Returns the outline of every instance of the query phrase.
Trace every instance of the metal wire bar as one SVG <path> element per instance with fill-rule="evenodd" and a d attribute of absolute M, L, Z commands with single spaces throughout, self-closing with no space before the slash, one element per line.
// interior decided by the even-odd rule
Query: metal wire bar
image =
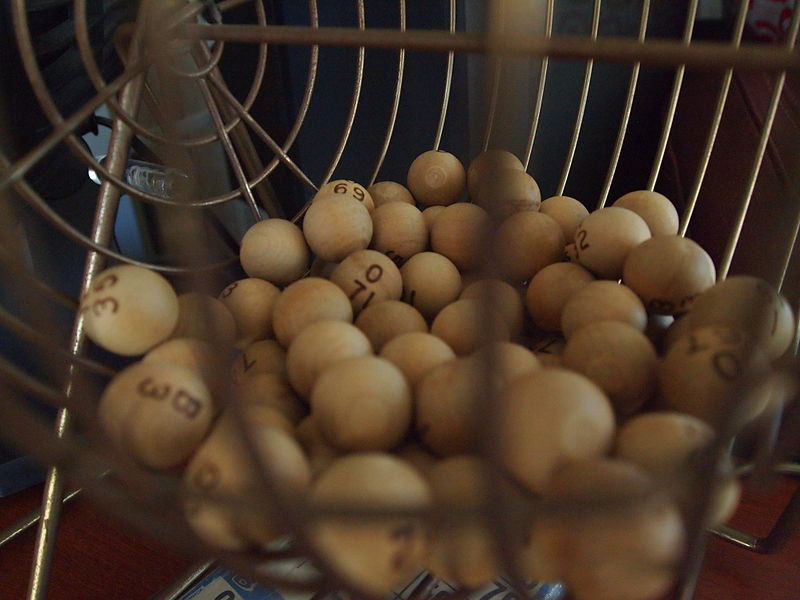
<path fill-rule="evenodd" d="M 254 131 L 270 148 L 284 165 L 288 167 L 299 179 L 312 189 L 316 190 L 317 187 L 309 178 L 251 115 L 246 110 L 238 101 L 224 84 L 216 79 L 213 75 L 209 78 L 209 82 L 218 90 L 227 102 L 240 114 L 242 118 Z M 248 185 L 253 186 L 267 176 L 266 169 L 255 179 L 250 181 Z"/>
<path fill-rule="evenodd" d="M 206 272 L 217 271 L 233 264 L 238 260 L 238 256 L 232 256 L 215 263 L 211 263 L 204 265 L 182 266 L 167 265 L 137 260 L 110 249 L 96 242 L 91 238 L 81 233 L 53 209 L 23 180 L 14 183 L 14 188 L 20 196 L 38 212 L 51 225 L 69 239 L 83 246 L 122 263 L 136 265 L 162 272 L 177 275 L 192 272 Z M 0 168 L 5 167 L 8 163 L 4 156 L 0 155 Z M 208 203 L 186 205 L 193 207 L 212 206 Z M 181 203 L 173 202 L 174 205 L 181 206 Z M 212 204 L 220 204 L 219 200 Z"/>
<path fill-rule="evenodd" d="M 756 536 L 726 525 L 717 526 L 712 531 L 717 536 L 733 544 L 757 553 L 768 554 L 778 552 L 788 540 L 791 534 L 800 524 L 800 487 L 798 487 L 793 494 L 789 502 L 767 535 L 762 537 Z M 800 463 L 783 463 L 776 466 L 775 470 L 780 473 L 796 477 L 800 476 Z"/>
<path fill-rule="evenodd" d="M 146 193 L 115 176 L 102 164 L 97 161 L 75 135 L 74 130 L 91 116 L 98 107 L 107 102 L 111 102 L 113 97 L 125 84 L 145 71 L 150 65 L 145 55 L 127 67 L 122 74 L 100 91 L 65 121 L 50 95 L 36 60 L 27 20 L 27 15 L 23 0 L 12 0 L 12 20 L 19 53 L 25 73 L 42 110 L 53 126 L 53 131 L 21 158 L 9 169 L 3 169 L 0 179 L 0 192 L 11 183 L 19 184 L 26 173 L 59 143 L 66 142 L 74 154 L 107 180 L 111 181 L 131 196 L 155 203 L 178 204 L 173 201 Z M 62 231 L 69 228 L 68 224 L 51 210 L 40 203 L 36 208 L 40 213 L 48 211 L 56 218 Z M 34 195 L 21 192 L 22 196 L 30 202 Z M 0 166 L 6 167 L 6 159 L 0 154 Z M 72 237 L 87 238 L 74 231 Z M 200 206 L 202 202 L 192 205 Z"/>
<path fill-rule="evenodd" d="M 594 61 L 593 59 L 589 59 L 586 64 L 581 93 L 572 137 L 570 143 L 561 176 L 556 191 L 557 196 L 563 195 L 573 163 L 579 140 L 583 122 L 588 95 L 591 83 Z M 596 40 L 598 35 L 601 6 L 601 0 L 594 0 L 590 39 Z"/>
<path fill-rule="evenodd" d="M 800 56 L 791 51 L 754 45 L 743 46 L 739 49 L 715 42 L 695 42 L 690 45 L 668 40 L 650 40 L 644 43 L 624 38 L 602 37 L 592 41 L 580 36 L 529 36 L 510 36 L 504 40 L 503 53 L 510 56 L 548 56 L 552 58 L 575 59 L 644 64 L 660 66 L 684 65 L 691 68 L 718 70 L 726 68 L 766 70 L 800 69 Z M 395 29 L 371 28 L 363 31 L 350 28 L 324 27 L 312 31 L 305 27 L 291 26 L 217 25 L 187 24 L 174 27 L 175 36 L 191 39 L 220 40 L 240 42 L 355 47 L 366 46 L 371 48 L 396 49 L 405 48 L 409 50 L 439 52 L 484 53 L 490 50 L 490 40 L 485 33 L 418 30 L 399 31 Z"/>
<path fill-rule="evenodd" d="M 0 530 L 0 548 L 18 537 L 40 521 L 42 513 L 41 508 L 35 510 L 6 527 Z M 75 498 L 82 490 L 81 488 L 76 488 L 64 495 L 63 500 L 65 504 Z"/>
<path fill-rule="evenodd" d="M 617 137 L 607 173 L 597 205 L 597 209 L 605 207 L 616 172 L 627 132 L 641 68 L 641 62 L 636 62 L 633 66 Z M 649 19 L 650 5 L 650 0 L 643 0 L 639 30 L 637 38 L 639 42 L 644 43 Z"/>
<path fill-rule="evenodd" d="M 684 211 L 682 215 L 679 230 L 680 235 L 686 235 L 698 199 L 711 157 L 724 111 L 733 74 L 733 68 L 728 68 L 724 73 L 708 136 L 700 159 L 700 163 L 690 191 Z M 747 16 L 748 4 L 742 2 L 738 11 L 731 43 L 735 48 L 740 46 Z"/>
<path fill-rule="evenodd" d="M 46 596 L 62 505 L 64 483 L 61 466 L 53 465 L 49 468 L 45 484 L 45 488 L 28 594 L 29 600 L 44 600 Z M 116 216 L 120 192 L 110 181 L 104 181 L 100 188 L 91 237 L 95 243 L 105 246 L 110 243 Z M 128 153 L 133 131 L 119 120 L 115 120 L 110 139 L 107 160 L 109 171 L 119 176 L 124 172 L 128 159 Z M 136 114 L 142 94 L 143 80 L 139 76 L 122 89 L 120 101 L 121 105 Z M 90 251 L 87 256 L 81 288 L 82 294 L 87 292 L 95 275 L 104 267 L 105 259 L 102 254 Z M 70 351 L 77 355 L 83 353 L 86 342 L 83 317 L 78 313 L 70 342 Z M 60 408 L 56 418 L 56 436 L 61 439 L 69 434 L 72 416 L 68 408 Z M 64 387 L 65 396 L 70 397 L 77 391 L 74 367 L 70 369 Z M 139 51 L 139 35 L 134 35 L 132 47 L 134 57 Z"/>
<path fill-rule="evenodd" d="M 686 63 L 678 65 L 675 75 L 665 118 L 663 123 L 661 135 L 654 159 L 650 175 L 646 186 L 648 190 L 654 190 L 660 172 L 673 124 L 686 67 Z M 699 0 L 691 0 L 688 10 L 682 41 L 683 46 L 690 47 Z"/>
<path fill-rule="evenodd" d="M 800 209 L 799 207 L 796 214 L 790 243 L 786 247 L 785 253 L 781 261 L 781 268 L 775 286 L 780 294 L 783 290 L 789 267 L 791 262 L 800 232 Z"/>
<path fill-rule="evenodd" d="M 534 143 L 541 115 L 543 103 L 546 79 L 548 71 L 549 59 L 549 55 L 543 55 L 541 60 L 538 85 L 530 129 L 522 161 L 524 170 L 528 171 Z M 554 8 L 554 0 L 548 0 L 546 8 L 545 27 L 545 39 L 549 41 L 552 35 Z"/>
<path fill-rule="evenodd" d="M 141 137 L 167 145 L 200 146 L 210 144 L 217 140 L 217 134 L 203 134 L 199 136 L 182 139 L 178 136 L 166 136 L 142 126 L 123 109 L 112 95 L 107 101 L 112 114 L 118 115 Z M 81 18 L 81 10 L 85 16 L 85 0 L 76 0 L 76 28 L 78 45 L 86 73 L 97 92 L 101 91 L 108 85 L 103 77 L 92 50 L 89 33 L 86 27 L 85 18 Z M 203 8 L 203 3 L 189 3 L 183 8 L 158 16 L 160 20 L 168 21 L 159 33 L 163 39 L 172 34 L 170 23 L 179 24 L 197 15 Z M 266 67 L 266 47 L 260 48 L 252 83 L 243 104 L 250 110 L 255 102 L 262 85 Z M 256 2 L 257 27 L 267 26 L 265 10 L 261 2 Z M 114 35 L 125 35 L 130 33 L 130 24 L 122 24 Z M 224 125 L 228 133 L 240 123 L 240 119 L 235 118 Z M 150 52 L 164 52 L 163 44 L 156 44 L 157 48 L 149 46 L 145 49 Z M 160 3 L 151 0 L 147 3 L 150 11 L 159 7 Z M 213 61 L 198 73 L 210 72 L 213 66 Z M 160 11 L 168 10 L 161 5 Z M 213 27 L 222 25 L 209 25 Z"/>
<path fill-rule="evenodd" d="M 433 150 L 439 150 L 444 129 L 445 122 L 447 114 L 451 92 L 454 58 L 454 50 L 449 50 L 447 56 L 447 65 L 445 77 L 445 87 L 444 87 L 442 104 L 440 116 L 433 145 Z M 456 29 L 456 0 L 450 0 L 449 15 L 449 32 L 452 36 Z"/>
<path fill-rule="evenodd" d="M 198 85 L 209 113 L 216 128 L 222 145 L 242 194 L 250 210 L 252 217 L 256 222 L 262 219 L 254 196 L 247 180 L 247 176 L 229 135 L 225 131 L 222 116 L 207 82 L 202 79 L 198 81 Z"/>
<path fill-rule="evenodd" d="M 491 89 L 489 103 L 487 111 L 487 121 L 481 146 L 481 150 L 485 151 L 488 149 L 493 129 L 497 106 L 500 83 L 502 72 L 502 57 L 492 57 L 492 82 L 490 88 Z"/>
<path fill-rule="evenodd" d="M 386 134 L 384 140 L 378 159 L 367 186 L 371 186 L 376 180 L 387 154 L 395 128 L 402 90 L 404 78 L 405 54 L 405 49 L 399 49 L 397 77 L 393 102 Z M 405 0 L 399 0 L 400 18 L 400 31 L 406 31 L 406 5 Z"/>
<path fill-rule="evenodd" d="M 305 120 L 308 111 L 315 86 L 318 65 L 319 49 L 318 45 L 312 45 L 310 51 L 308 73 L 304 94 L 298 109 L 298 114 L 282 148 L 282 153 L 277 153 L 268 164 L 265 170 L 267 177 L 281 162 L 293 145 Z M 319 18 L 316 0 L 308 0 L 309 14 L 311 27 L 319 28 Z M 317 189 L 309 179 L 306 184 L 311 184 L 312 189 Z"/>
<path fill-rule="evenodd" d="M 755 154 L 754 160 L 745 187 L 745 191 L 729 237 L 721 258 L 717 273 L 718 279 L 724 279 L 727 275 L 736 250 L 755 187 L 760 170 L 767 148 L 786 78 L 786 72 L 782 71 L 777 77 L 765 120 Z M 785 46 L 788 50 L 794 48 L 800 26 L 800 9 L 793 12 Z"/>
<path fill-rule="evenodd" d="M 365 47 L 361 45 L 358 50 L 355 79 L 351 103 L 347 117 L 343 134 L 332 161 L 327 171 L 323 177 L 320 185 L 323 185 L 330 180 L 342 157 L 350 137 L 359 103 L 363 79 Z M 365 30 L 365 13 L 363 0 L 357 0 L 357 14 L 359 30 Z"/>
<path fill-rule="evenodd" d="M 3 269 L 13 274 L 15 283 L 21 283 L 40 293 L 61 306 L 70 310 L 75 310 L 78 306 L 78 302 L 73 298 L 67 294 L 50 286 L 40 279 L 31 274 L 28 269 L 23 266 L 18 264 L 8 256 L 6 247 L 0 246 L 0 263 Z"/>
<path fill-rule="evenodd" d="M 60 143 L 71 138 L 75 138 L 74 129 L 87 119 L 111 96 L 116 93 L 124 86 L 147 69 L 147 63 L 139 62 L 130 66 L 103 91 L 90 100 L 71 116 L 54 127 L 52 132 L 23 156 L 12 164 L 0 153 L 0 161 L 3 167 L 0 173 L 0 191 L 4 190 L 10 185 L 20 183 L 28 171 L 36 165 L 51 151 Z M 101 167 L 98 171 L 102 173 L 106 167 Z"/>
<path fill-rule="evenodd" d="M 49 357 L 49 360 L 56 360 L 60 362 L 67 362 L 74 366 L 80 366 L 91 372 L 109 377 L 115 375 L 113 370 L 98 362 L 76 355 L 53 344 L 54 340 L 50 332 L 35 328 L 7 311 L 4 307 L 0 306 L 0 324 L 6 329 L 33 343 L 37 346 L 37 352 L 41 355 Z"/>

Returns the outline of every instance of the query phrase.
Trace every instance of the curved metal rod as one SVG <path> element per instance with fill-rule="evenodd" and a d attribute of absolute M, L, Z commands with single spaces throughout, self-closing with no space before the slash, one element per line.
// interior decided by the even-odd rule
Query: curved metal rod
<path fill-rule="evenodd" d="M 319 46 L 313 44 L 310 49 L 308 72 L 304 94 L 299 106 L 298 114 L 282 148 L 282 155 L 278 152 L 266 166 L 265 175 L 271 174 L 278 165 L 284 162 L 284 158 L 288 158 L 287 154 L 293 145 L 305 121 L 315 87 L 318 66 Z M 319 28 L 319 18 L 316 0 L 308 0 L 311 27 Z M 313 190 L 317 188 L 306 176 L 306 181 L 301 178 L 306 185 L 310 185 Z"/>
<path fill-rule="evenodd" d="M 659 142 L 654 159 L 650 175 L 646 186 L 648 190 L 654 190 L 661 168 L 668 143 L 681 90 L 686 64 L 681 64 L 677 67 Z M 691 0 L 688 11 L 682 41 L 683 46 L 691 47 L 691 41 L 699 0 Z"/>
<path fill-rule="evenodd" d="M 440 116 L 433 145 L 433 150 L 439 150 L 445 124 L 451 92 L 452 79 L 454 59 L 454 51 L 449 49 L 448 53 L 447 66 L 445 80 L 445 85 Z M 456 0 L 450 0 L 450 5 L 449 12 L 450 16 L 449 21 L 449 31 L 452 36 L 455 32 L 456 28 Z"/>
<path fill-rule="evenodd" d="M 3 175 L 0 179 L 0 191 L 8 185 L 20 181 L 28 171 L 59 143 L 66 142 L 73 153 L 96 172 L 102 175 L 104 180 L 115 182 L 117 187 L 133 197 L 156 204 L 199 207 L 210 206 L 226 201 L 231 198 L 214 199 L 191 203 L 182 203 L 148 194 L 113 175 L 105 166 L 95 159 L 74 133 L 75 128 L 90 117 L 98 107 L 109 101 L 123 86 L 143 73 L 151 65 L 145 58 L 141 58 L 126 67 L 122 74 L 100 91 L 67 119 L 64 120 L 49 93 L 36 59 L 28 26 L 27 15 L 22 0 L 13 0 L 12 13 L 14 30 L 24 70 L 42 110 L 53 125 L 53 131 L 9 168 L 3 170 Z M 0 160 L 0 166 L 5 166 L 6 161 Z"/>
<path fill-rule="evenodd" d="M 329 181 L 339 164 L 350 137 L 359 103 L 363 79 L 365 47 L 361 46 L 358 50 L 355 79 L 352 98 L 343 134 L 330 165 L 327 171 L 323 177 L 320 185 L 323 185 Z M 357 0 L 358 26 L 359 30 L 365 30 L 365 13 L 363 0 Z"/>
<path fill-rule="evenodd" d="M 578 144 L 583 122 L 592 76 L 594 61 L 593 59 L 589 59 L 586 64 L 582 88 L 573 133 L 565 160 L 561 177 L 555 194 L 559 196 L 563 195 L 571 169 Z M 594 41 L 598 36 L 601 7 L 601 0 L 594 0 L 592 21 L 590 38 Z"/>
<path fill-rule="evenodd" d="M 784 71 L 778 75 L 765 119 L 761 134 L 742 200 L 730 235 L 727 241 L 718 269 L 718 279 L 724 279 L 727 275 L 735 253 L 750 204 L 760 170 L 766 151 L 786 79 L 786 72 Z M 785 45 L 786 49 L 794 49 L 800 26 L 800 10 L 796 10 L 793 14 Z"/>
<path fill-rule="evenodd" d="M 30 325 L 9 312 L 0 305 L 0 324 L 6 329 L 35 344 L 38 349 L 38 353 L 42 358 L 48 357 L 48 365 L 54 366 L 50 361 L 55 360 L 74 366 L 79 366 L 97 374 L 109 377 L 113 376 L 116 371 L 96 361 L 77 355 L 53 344 L 53 338 L 44 332 Z"/>
<path fill-rule="evenodd" d="M 724 74 L 710 128 L 697 171 L 680 223 L 679 234 L 685 236 L 691 220 L 709 164 L 724 111 L 733 74 L 733 68 L 727 68 Z M 735 47 L 740 47 L 749 5 L 743 2 L 740 6 L 734 28 L 731 44 Z"/>
<path fill-rule="evenodd" d="M 386 156 L 394 133 L 404 79 L 405 54 L 406 50 L 401 48 L 399 51 L 397 75 L 394 97 L 387 130 L 381 150 L 372 174 L 369 180 L 368 187 L 374 184 L 383 165 Z M 406 5 L 405 0 L 399 0 L 400 18 L 400 31 L 406 31 Z"/>
<path fill-rule="evenodd" d="M 222 116 L 206 80 L 202 79 L 198 81 L 198 86 L 214 125 L 217 130 L 220 140 L 239 187 L 240 192 L 244 198 L 255 221 L 261 220 L 261 216 L 254 196 L 248 182 L 241 162 L 228 134 L 225 130 Z"/>
<path fill-rule="evenodd" d="M 107 257 L 122 263 L 140 266 L 161 272 L 175 275 L 192 273 L 207 272 L 224 269 L 239 260 L 237 255 L 210 265 L 196 266 L 175 266 L 163 265 L 137 260 L 104 247 L 94 242 L 88 237 L 81 233 L 55 211 L 23 180 L 14 184 L 15 190 L 56 229 L 73 241 L 87 248 L 94 250 Z M 0 168 L 6 164 L 4 157 L 0 156 Z"/>
<path fill-rule="evenodd" d="M 166 145 L 197 146 L 206 145 L 217 140 L 217 135 L 213 134 L 184 139 L 164 136 L 150 129 L 141 126 L 127 112 L 122 110 L 115 98 L 111 97 L 107 100 L 111 112 L 118 116 L 140 136 Z M 84 33 L 78 36 L 78 44 L 88 77 L 98 91 L 103 90 L 107 84 L 97 64 L 91 48 L 85 21 L 79 14 L 76 20 L 76 29 Z M 259 51 L 259 55 L 253 80 L 244 103 L 248 111 L 252 108 L 262 84 L 266 65 L 266 46 L 262 46 Z M 165 26 L 164 34 L 172 33 L 173 28 L 182 22 L 192 18 L 201 12 L 203 7 L 201 3 L 191 3 L 185 7 L 172 12 L 170 23 Z M 265 10 L 261 2 L 255 2 L 258 23 L 257 27 L 267 27 Z M 225 124 L 225 129 L 228 133 L 240 123 L 240 119 L 235 118 Z M 76 0 L 76 11 L 86 11 L 85 0 Z M 123 36 L 130 26 L 124 24 L 118 28 Z M 222 25 L 208 25 L 214 27 Z"/>
<path fill-rule="evenodd" d="M 4 270 L 10 271 L 13 275 L 15 283 L 20 282 L 30 287 L 61 306 L 73 311 L 78 308 L 78 301 L 67 294 L 50 286 L 40 279 L 31 274 L 27 269 L 20 265 L 8 255 L 6 248 L 0 246 L 0 264 Z"/>
<path fill-rule="evenodd" d="M 800 69 L 800 56 L 784 49 L 754 45 L 748 45 L 739 49 L 715 42 L 695 42 L 690 45 L 668 40 L 648 40 L 645 44 L 628 38 L 603 37 L 593 40 L 578 36 L 561 35 L 549 38 L 539 35 L 515 35 L 503 40 L 504 54 L 511 56 L 548 56 L 555 58 L 633 63 L 672 67 L 682 64 L 688 67 L 709 70 L 720 70 L 727 68 L 780 71 Z M 174 31 L 177 36 L 193 39 L 222 40 L 246 43 L 263 43 L 355 47 L 365 46 L 370 48 L 395 49 L 405 48 L 410 50 L 435 52 L 484 53 L 490 50 L 491 43 L 486 33 L 413 30 L 401 32 L 396 29 L 372 28 L 363 31 L 344 27 L 326 27 L 315 30 L 296 26 L 209 25 L 190 24 L 175 26 Z"/>
<path fill-rule="evenodd" d="M 619 161 L 626 136 L 635 95 L 641 66 L 641 62 L 636 62 L 633 66 L 618 134 L 603 187 L 596 208 L 603 208 L 607 201 Z M 637 40 L 644 43 L 648 24 L 650 7 L 650 0 L 643 0 L 639 30 Z"/>
<path fill-rule="evenodd" d="M 228 103 L 239 113 L 242 118 L 253 130 L 270 148 L 284 165 L 288 168 L 303 182 L 312 189 L 318 189 L 308 177 L 271 137 L 263 128 L 244 108 L 236 99 L 225 85 L 217 80 L 213 75 L 209 79 L 210 83 L 217 89 Z M 259 175 L 248 183 L 249 186 L 253 187 L 262 181 L 267 175 L 266 167 Z"/>
<path fill-rule="evenodd" d="M 543 55 L 541 60 L 538 85 L 534 109 L 531 121 L 531 125 L 522 161 L 524 169 L 527 172 L 529 168 L 534 143 L 541 115 L 549 63 L 549 56 Z M 550 40 L 552 36 L 554 8 L 554 0 L 547 0 L 545 24 L 545 39 Z"/>

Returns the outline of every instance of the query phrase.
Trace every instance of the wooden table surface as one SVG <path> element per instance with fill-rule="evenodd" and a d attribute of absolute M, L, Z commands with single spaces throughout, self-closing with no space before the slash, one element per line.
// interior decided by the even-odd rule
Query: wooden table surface
<path fill-rule="evenodd" d="M 49 596 L 49 600 L 146 600 L 165 587 L 193 563 L 192 559 L 175 553 L 158 541 L 131 533 L 125 526 L 99 512 L 89 503 L 77 499 L 65 508 L 57 545 Z M 711 542 L 695 600 L 800 600 L 800 532 L 795 532 L 785 547 L 775 555 L 757 555 L 715 538 Z M 758 494 L 747 491 L 731 524 L 758 535 L 765 535 L 798 485 L 798 480 L 780 478 L 768 493 Z M 33 551 L 34 532 L 30 530 L 0 550 L 0 600 L 25 599 L 29 567 Z M 41 486 L 0 500 L 0 527 L 10 523 L 38 506 Z"/>

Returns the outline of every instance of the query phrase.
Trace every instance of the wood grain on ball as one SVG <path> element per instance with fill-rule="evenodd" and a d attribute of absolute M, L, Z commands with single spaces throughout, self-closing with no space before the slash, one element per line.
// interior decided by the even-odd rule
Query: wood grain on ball
<path fill-rule="evenodd" d="M 248 276 L 267 280 L 279 286 L 290 284 L 300 278 L 308 268 L 310 259 L 310 251 L 302 231 L 297 225 L 285 219 L 271 218 L 260 221 L 249 228 L 242 239 L 240 250 L 240 262 Z"/>
<path fill-rule="evenodd" d="M 107 350 L 126 356 L 142 355 L 148 350 L 168 338 L 172 332 L 178 319 L 179 307 L 176 293 L 166 279 L 154 271 L 133 265 L 122 265 L 105 270 L 97 275 L 89 289 L 81 298 L 80 309 L 87 335 L 94 342 Z"/>

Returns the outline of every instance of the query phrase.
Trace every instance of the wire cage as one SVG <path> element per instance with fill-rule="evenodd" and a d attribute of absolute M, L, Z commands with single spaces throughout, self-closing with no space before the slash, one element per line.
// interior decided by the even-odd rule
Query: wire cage
<path fill-rule="evenodd" d="M 300 223 L 314 193 L 327 182 L 344 177 L 367 185 L 386 180 L 405 182 L 410 161 L 426 150 L 448 150 L 466 164 L 483 149 L 500 148 L 512 152 L 539 183 L 544 197 L 570 194 L 591 209 L 603 207 L 631 189 L 664 191 L 681 213 L 679 231 L 708 246 L 720 280 L 731 274 L 760 275 L 797 307 L 800 289 L 794 254 L 798 230 L 796 138 L 783 133 L 788 87 L 800 66 L 795 48 L 800 12 L 793 14 L 780 44 L 768 46 L 745 42 L 747 2 L 732 3 L 719 14 L 717 31 L 702 27 L 700 0 L 666 1 L 376 1 L 290 3 L 266 0 L 10 1 L 6 7 L 3 90 L 0 100 L 0 225 L 2 229 L 0 400 L 3 439 L 49 466 L 29 598 L 44 599 L 62 501 L 82 489 L 104 508 L 196 555 L 199 541 L 184 520 L 185 492 L 176 473 L 143 469 L 117 450 L 97 423 L 96 403 L 111 376 L 131 362 L 89 342 L 80 302 L 106 267 L 120 263 L 143 266 L 165 275 L 177 290 L 216 294 L 242 276 L 238 249 L 245 231 L 256 221 L 280 217 Z M 331 591 L 351 585 L 309 541 L 304 523 L 313 518 L 386 518 L 386 513 L 333 505 L 315 509 L 283 498 L 278 507 L 294 536 L 288 548 L 223 551 L 203 544 L 203 555 L 218 557 L 247 576 L 288 589 Z M 721 422 L 716 440 L 695 466 L 696 500 L 686 522 L 687 540 L 675 597 L 690 598 L 702 560 L 710 485 L 737 434 L 733 423 Z M 798 472 L 790 461 L 798 439 L 789 434 L 798 416 L 788 400 L 756 422 L 740 450 L 744 470 Z M 725 121 L 743 77 L 755 77 L 764 97 L 751 135 L 742 137 L 735 176 L 718 157 L 731 149 Z M 536 595 L 524 582 L 508 549 L 514 516 L 503 489 L 487 473 L 491 495 L 483 516 L 490 521 L 500 560 L 519 594 Z M 722 525 L 717 533 L 757 551 L 771 551 L 787 539 L 800 505 L 797 493 L 773 532 L 763 540 Z M 312 579 L 296 580 L 268 568 L 287 558 L 310 553 L 321 569 Z M 259 498 L 280 497 L 271 465 L 260 463 Z M 495 422 L 486 403 L 482 449 L 494 460 Z M 3 544 L 37 522 L 36 515 L 4 532 Z M 249 450 L 255 443 L 233 401 L 231 408 Z M 729 180 L 737 189 L 722 201 L 712 188 Z M 792 381 L 794 361 L 787 357 L 774 370 Z M 496 357 L 489 356 L 481 388 L 491 397 L 489 376 Z M 426 577 L 414 594 L 424 598 L 433 578 Z M 603 510 L 600 500 L 574 510 Z M 394 517 L 420 516 L 407 508 Z"/>

